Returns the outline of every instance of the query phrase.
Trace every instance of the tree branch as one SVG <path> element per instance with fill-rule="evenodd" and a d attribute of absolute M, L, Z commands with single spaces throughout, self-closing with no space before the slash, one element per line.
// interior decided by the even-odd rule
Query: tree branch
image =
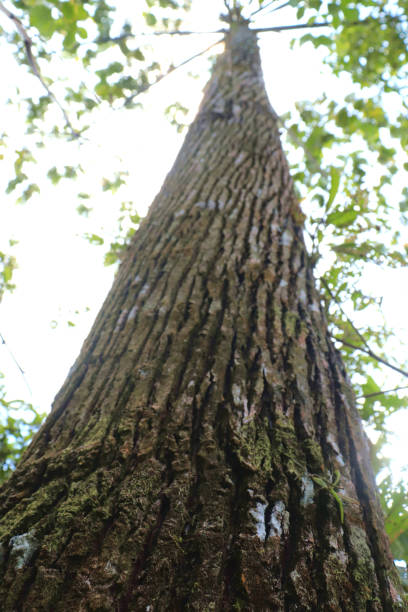
<path fill-rule="evenodd" d="M 133 33 L 126 33 L 113 38 L 108 37 L 94 40 L 94 43 L 101 44 L 111 42 L 119 42 L 128 38 L 135 38 L 139 36 L 174 36 L 222 34 L 228 33 L 227 29 L 222 28 L 214 31 L 198 31 L 184 30 L 162 31 L 141 32 Z M 311 23 L 275 26 L 264 28 L 251 28 L 255 33 L 278 32 L 289 30 L 304 29 L 309 29 L 325 27 L 332 27 L 332 22 L 319 22 Z M 351 26 L 364 25 L 376 20 L 368 18 L 363 20 L 354 22 L 345 22 L 343 26 Z M 290 3 L 287 2 L 273 10 L 275 11 L 285 7 Z M 251 14 L 251 17 L 259 11 L 260 9 Z M 84 45 L 89 43 L 80 43 Z M 266 8 L 266 6 L 261 9 Z"/>
<path fill-rule="evenodd" d="M 279 26 L 264 28 L 259 28 L 253 29 L 254 32 L 259 33 L 273 31 L 277 32 L 289 30 L 304 29 L 310 28 L 333 27 L 333 23 L 327 21 L 325 22 L 318 22 L 307 24 L 299 24 Z M 352 26 L 365 25 L 371 23 L 378 20 L 371 18 L 367 18 L 362 20 L 353 22 L 346 22 L 341 25 L 345 26 Z"/>
<path fill-rule="evenodd" d="M 251 18 L 267 8 L 269 6 L 275 2 L 275 0 L 270 0 L 270 1 L 263 5 L 259 8 L 250 14 L 250 18 Z M 289 3 L 285 3 L 285 5 L 287 4 Z M 276 8 L 275 10 L 277 10 Z"/>
<path fill-rule="evenodd" d="M 132 95 L 127 97 L 123 105 L 125 107 L 130 105 L 136 97 L 143 93 L 155 85 L 175 71 L 200 56 L 203 55 L 214 47 L 224 39 L 220 39 L 203 50 L 199 52 L 175 66 L 170 67 L 168 71 L 158 77 L 153 82 L 146 85 Z"/>
<path fill-rule="evenodd" d="M 274 4 L 275 0 L 271 0 L 271 1 L 262 6 L 258 9 L 252 13 L 250 15 L 251 19 L 254 15 L 256 15 L 262 11 L 263 11 L 269 7 L 273 4 Z M 290 1 L 287 1 L 282 4 L 276 7 L 267 12 L 270 13 L 278 11 L 287 6 L 290 5 Z"/>
<path fill-rule="evenodd" d="M 27 61 L 33 73 L 39 80 L 49 96 L 57 105 L 62 112 L 66 125 L 74 138 L 78 138 L 81 135 L 73 127 L 67 113 L 47 84 L 42 76 L 41 72 L 33 55 L 32 50 L 33 43 L 26 29 L 19 18 L 15 14 L 10 11 L 0 2 L 0 11 L 8 17 L 12 21 L 20 36 L 23 42 L 25 49 Z"/>
<path fill-rule="evenodd" d="M 25 372 L 20 365 L 17 360 L 13 353 L 7 344 L 2 334 L 0 332 L 0 340 L 3 345 L 4 345 L 10 356 L 20 372 L 22 376 L 26 386 L 29 392 L 31 397 L 32 397 L 32 392 L 28 382 L 26 378 Z"/>
<path fill-rule="evenodd" d="M 371 349 L 367 349 L 352 344 L 332 334 L 330 334 L 332 338 L 338 341 L 344 345 L 349 347 L 353 349 L 361 351 L 367 354 L 374 359 L 379 362 L 408 378 L 408 372 L 405 371 L 391 364 L 382 358 L 371 351 Z"/>
<path fill-rule="evenodd" d="M 173 36 L 178 35 L 184 36 L 185 35 L 193 35 L 226 33 L 228 30 L 224 29 L 220 29 L 215 31 L 187 31 L 183 30 L 165 31 L 141 32 L 135 33 L 127 33 L 114 38 L 109 38 L 97 40 L 96 42 L 114 42 L 122 40 L 126 38 L 134 38 L 138 36 L 154 36 L 169 35 Z M 329 27 L 333 25 L 328 22 L 318 22 L 320 23 L 306 24 L 299 24 L 269 27 L 267 28 L 251 28 L 252 31 L 259 33 L 272 31 L 273 32 L 279 32 L 283 30 L 290 30 L 310 28 Z M 358 22 L 345 25 L 356 25 L 363 22 Z"/>
<path fill-rule="evenodd" d="M 340 310 L 350 324 L 352 328 L 356 334 L 366 347 L 369 352 L 370 348 L 366 340 L 358 329 L 357 329 L 352 321 L 345 312 L 340 303 L 338 299 L 334 296 L 324 278 L 322 277 L 321 276 L 320 280 L 328 292 L 330 296 L 337 304 Z"/>
<path fill-rule="evenodd" d="M 271 12 L 275 12 L 280 10 L 285 7 L 290 5 L 291 4 L 290 0 L 289 0 L 278 6 L 270 11 Z"/>
<path fill-rule="evenodd" d="M 254 28 L 253 31 L 257 33 L 270 32 L 279 32 L 288 30 L 292 30 L 310 28 L 332 27 L 332 24 L 329 22 L 316 22 L 318 23 L 306 24 L 298 24 L 290 25 L 276 26 L 264 28 Z M 346 24 L 349 25 L 356 25 L 354 24 Z"/>
<path fill-rule="evenodd" d="M 356 399 L 366 399 L 385 394 L 390 393 L 401 390 L 408 389 L 408 386 L 402 386 L 387 390 L 372 393 L 365 395 L 358 396 Z"/>
<path fill-rule="evenodd" d="M 182 36 L 193 35 L 209 35 L 214 34 L 225 33 L 228 31 L 225 29 L 221 29 L 214 31 L 194 31 L 184 30 L 162 31 L 143 32 L 131 33 L 125 33 L 116 37 L 107 37 L 96 39 L 93 43 L 101 44 L 111 42 L 119 42 L 128 38 L 136 38 L 139 36 L 163 36 L 167 35 L 172 36 L 178 35 Z"/>

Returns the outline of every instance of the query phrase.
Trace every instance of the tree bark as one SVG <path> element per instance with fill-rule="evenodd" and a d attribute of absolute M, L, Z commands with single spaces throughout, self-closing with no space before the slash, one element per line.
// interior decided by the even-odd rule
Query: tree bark
<path fill-rule="evenodd" d="M 279 137 L 276 118 L 265 94 L 256 39 L 245 23 L 236 22 L 226 38 L 226 51 L 218 60 L 198 114 L 175 163 L 121 265 L 111 291 L 80 354 L 54 404 L 52 412 L 0 496 L 1 577 L 0 598 L 4 611 L 58 611 L 271 610 L 384 611 L 404 609 L 379 507 L 365 438 L 342 362 L 331 342 L 302 237 L 303 215 L 298 205 Z"/>

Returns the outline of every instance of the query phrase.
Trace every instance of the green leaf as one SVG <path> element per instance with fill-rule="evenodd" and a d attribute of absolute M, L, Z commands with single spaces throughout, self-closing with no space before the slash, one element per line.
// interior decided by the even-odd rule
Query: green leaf
<path fill-rule="evenodd" d="M 145 60 L 145 56 L 144 55 L 140 49 L 137 49 L 131 52 L 132 57 L 138 60 L 143 61 Z"/>
<path fill-rule="evenodd" d="M 69 0 L 70 1 L 60 3 L 60 9 L 66 21 L 75 23 L 87 19 L 89 15 L 83 6 L 78 2 L 73 1 Z"/>
<path fill-rule="evenodd" d="M 133 213 L 135 214 L 131 214 L 130 217 L 131 222 L 135 224 L 139 224 L 141 220 L 141 218 L 139 214 L 137 213 Z"/>
<path fill-rule="evenodd" d="M 342 108 L 338 113 L 335 119 L 338 126 L 344 128 L 349 124 L 350 120 L 349 114 L 345 108 Z"/>
<path fill-rule="evenodd" d="M 381 391 L 380 387 L 378 385 L 371 376 L 368 376 L 366 381 L 362 386 L 363 394 L 365 395 L 369 395 Z"/>
<path fill-rule="evenodd" d="M 329 197 L 326 206 L 326 211 L 329 210 L 338 192 L 339 188 L 341 175 L 339 169 L 332 166 L 330 169 L 331 186 L 330 187 Z"/>
<path fill-rule="evenodd" d="M 47 176 L 50 181 L 51 179 L 52 184 L 57 185 L 60 180 L 62 177 L 62 175 L 58 172 L 56 167 L 54 166 L 47 172 Z"/>
<path fill-rule="evenodd" d="M 333 41 L 330 37 L 323 35 L 315 36 L 311 34 L 307 34 L 302 37 L 300 42 L 303 44 L 305 42 L 310 42 L 316 47 L 318 47 L 322 45 L 327 46 L 331 46 L 333 42 Z"/>
<path fill-rule="evenodd" d="M 83 204 L 81 204 L 77 207 L 77 211 L 81 216 L 88 217 L 89 215 L 92 210 L 91 208 L 87 207 Z"/>
<path fill-rule="evenodd" d="M 87 233 L 83 236 L 92 244 L 98 246 L 100 246 L 104 244 L 104 240 L 102 237 L 95 234 L 91 234 Z"/>
<path fill-rule="evenodd" d="M 105 99 L 109 98 L 110 92 L 111 92 L 111 88 L 109 84 L 105 82 L 99 82 L 95 87 L 95 92 L 100 98 Z"/>
<path fill-rule="evenodd" d="M 18 199 L 17 202 L 21 204 L 23 204 L 27 202 L 34 194 L 35 193 L 39 193 L 40 189 L 38 185 L 33 183 L 30 183 L 26 188 Z"/>
<path fill-rule="evenodd" d="M 29 12 L 30 20 L 30 24 L 38 30 L 42 36 L 49 37 L 55 32 L 56 28 L 56 22 L 52 16 L 51 9 L 43 4 L 32 7 Z"/>
<path fill-rule="evenodd" d="M 339 228 L 343 228 L 348 226 L 352 224 L 356 219 L 358 215 L 358 211 L 352 210 L 348 210 L 344 211 L 337 211 L 330 214 L 327 218 L 327 223 L 332 224 Z"/>
<path fill-rule="evenodd" d="M 143 15 L 145 18 L 147 25 L 152 27 L 156 25 L 157 21 L 157 18 L 151 13 L 143 13 Z"/>
<path fill-rule="evenodd" d="M 11 280 L 13 273 L 13 269 L 11 266 L 7 265 L 6 265 L 3 270 L 3 278 L 5 282 L 6 283 L 7 283 Z"/>
<path fill-rule="evenodd" d="M 75 6 L 73 3 L 69 2 L 64 2 L 60 4 L 60 9 L 65 19 L 69 21 L 74 20 L 75 20 Z"/>
<path fill-rule="evenodd" d="M 344 7 L 343 10 L 344 15 L 347 21 L 352 22 L 357 21 L 359 17 L 359 12 L 357 8 Z"/>
<path fill-rule="evenodd" d="M 336 487 L 338 484 L 340 480 L 341 475 L 340 474 L 339 470 L 335 470 L 334 476 L 332 484 L 333 487 Z"/>
<path fill-rule="evenodd" d="M 406 212 L 408 212 L 408 188 L 405 187 L 402 192 L 403 198 L 404 198 L 399 204 L 400 211 L 403 213 Z"/>
<path fill-rule="evenodd" d="M 332 488 L 330 490 L 331 495 L 333 496 L 336 501 L 338 505 L 340 516 L 340 520 L 343 525 L 344 521 L 344 510 L 343 503 L 340 497 L 336 491 Z"/>
<path fill-rule="evenodd" d="M 24 449 L 34 434 L 38 429 L 45 415 L 37 412 L 31 404 L 27 404 L 20 400 L 8 401 L 6 397 L 4 386 L 0 384 L 0 460 L 1 464 L 0 471 L 0 482 L 4 482 L 14 469 Z M 18 416 L 10 414 L 10 411 L 18 411 Z M 4 378 L 1 373 L 0 378 Z"/>
<path fill-rule="evenodd" d="M 105 254 L 104 261 L 104 265 L 108 267 L 109 266 L 115 264 L 119 259 L 119 255 L 117 251 L 109 251 L 109 252 Z"/>
<path fill-rule="evenodd" d="M 314 475 L 310 476 L 312 477 L 313 481 L 317 484 L 322 488 L 327 489 L 328 487 L 328 485 L 326 481 L 319 477 Z"/>
<path fill-rule="evenodd" d="M 86 39 L 88 35 L 87 29 L 80 27 L 76 29 L 79 36 L 83 39 Z"/>
<path fill-rule="evenodd" d="M 305 8 L 307 8 L 303 5 L 304 6 L 300 6 L 297 11 L 297 19 L 301 19 L 303 16 L 305 12 Z"/>
<path fill-rule="evenodd" d="M 77 170 L 75 167 L 71 166 L 65 166 L 64 171 L 64 177 L 67 178 L 75 178 L 77 175 Z"/>
<path fill-rule="evenodd" d="M 15 190 L 18 185 L 28 178 L 24 173 L 20 173 L 13 179 L 8 182 L 6 189 L 6 194 L 9 194 Z"/>
<path fill-rule="evenodd" d="M 115 61 L 110 64 L 105 68 L 101 70 L 97 70 L 96 73 L 101 79 L 102 81 L 106 81 L 107 77 L 113 74 L 122 72 L 124 70 L 124 66 L 121 62 Z"/>
<path fill-rule="evenodd" d="M 76 27 L 69 29 L 66 34 L 63 41 L 63 46 L 65 50 L 70 50 L 74 46 L 76 41 L 75 37 L 76 31 Z"/>

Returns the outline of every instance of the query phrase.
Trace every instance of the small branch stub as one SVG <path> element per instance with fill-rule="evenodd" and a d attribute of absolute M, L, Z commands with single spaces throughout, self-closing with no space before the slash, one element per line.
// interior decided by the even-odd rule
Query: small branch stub
<path fill-rule="evenodd" d="M 229 24 L 238 23 L 240 24 L 245 23 L 249 23 L 249 21 L 245 19 L 242 15 L 242 7 L 238 1 L 229 2 L 225 0 L 224 3 L 227 10 L 227 14 L 220 14 L 220 20 L 225 22 Z"/>

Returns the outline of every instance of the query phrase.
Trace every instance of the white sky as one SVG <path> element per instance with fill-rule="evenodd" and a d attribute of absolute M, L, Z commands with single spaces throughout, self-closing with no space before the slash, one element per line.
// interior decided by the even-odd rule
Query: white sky
<path fill-rule="evenodd" d="M 25 373 L 33 395 L 28 392 L 23 379 L 5 347 L 0 345 L 0 371 L 5 373 L 9 399 L 26 399 L 44 411 L 48 409 L 77 355 L 112 281 L 114 270 L 102 266 L 104 247 L 91 246 L 82 238 L 83 232 L 94 231 L 101 225 L 104 236 L 115 235 L 117 211 L 112 207 L 110 194 L 100 195 L 99 183 L 102 176 L 112 178 L 112 167 L 118 168 L 118 157 L 129 175 L 123 198 L 133 200 L 139 213 L 143 214 L 160 187 L 183 140 L 163 117 L 163 108 L 176 100 L 193 109 L 197 108 L 207 76 L 207 59 L 199 59 L 165 79 L 144 98 L 145 110 L 101 112 L 88 136 L 90 141 L 79 147 L 58 142 L 46 148 L 36 167 L 42 192 L 25 205 L 15 206 L 13 197 L 3 198 L 0 228 L 0 250 L 8 251 L 6 242 L 10 237 L 20 240 L 15 252 L 19 266 L 14 278 L 18 290 L 6 296 L 0 307 L 0 331 Z M 337 82 L 322 64 L 322 55 L 308 45 L 291 51 L 289 45 L 292 35 L 267 33 L 261 36 L 260 41 L 265 80 L 272 104 L 279 114 L 291 109 L 297 100 L 314 99 L 321 95 L 323 89 L 341 101 L 349 87 L 348 80 Z M 401 336 L 407 338 L 406 305 L 408 301 L 408 271 L 376 270 L 365 279 L 366 285 L 384 297 L 383 312 Z M 0 48 L 3 84 L 8 84 L 7 89 L 0 93 L 0 104 L 11 95 L 15 86 L 39 93 L 41 88 L 22 68 L 15 65 L 9 50 L 3 44 Z M 82 188 L 67 180 L 54 187 L 41 178 L 53 164 L 69 164 L 69 156 L 81 159 L 86 172 L 81 178 Z M 195 36 L 159 40 L 166 53 L 176 53 L 176 62 L 192 55 L 214 42 L 215 36 Z M 218 29 L 220 25 L 216 18 L 222 7 L 220 0 L 204 0 L 196 3 L 189 27 L 204 30 Z M 404 433 L 407 425 L 407 415 L 402 414 L 394 421 L 395 433 L 390 450 L 397 475 L 406 461 Z M 24 146 L 25 138 L 21 110 L 2 106 L 2 118 L 12 141 L 18 146 Z M 75 194 L 81 190 L 99 194 L 85 204 L 93 207 L 94 211 L 89 220 L 79 217 L 75 210 L 79 203 Z M 264 19 L 262 26 L 293 22 L 292 13 L 285 10 Z M 7 162 L 0 162 L 0 189 L 9 181 Z M 201 75 L 197 80 L 185 77 L 190 70 Z M 76 327 L 68 327 L 67 320 L 75 321 Z M 390 375 L 388 383 L 392 389 L 394 377 Z"/>

